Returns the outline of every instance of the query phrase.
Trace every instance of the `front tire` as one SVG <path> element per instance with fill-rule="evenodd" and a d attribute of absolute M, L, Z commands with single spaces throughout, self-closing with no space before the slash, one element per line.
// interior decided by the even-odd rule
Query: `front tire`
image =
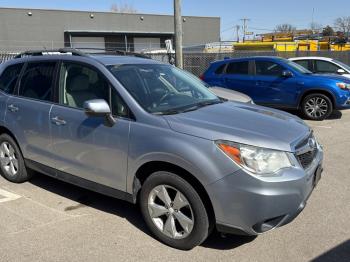
<path fill-rule="evenodd" d="M 313 94 L 311 94 L 306 96 L 303 100 L 301 105 L 301 109 L 304 115 L 307 119 L 319 121 L 323 120 L 329 117 L 333 111 L 333 106 L 332 102 L 329 97 L 323 94 L 317 93 Z"/>
<path fill-rule="evenodd" d="M 140 201 L 141 211 L 145 221 L 151 231 L 156 238 L 162 242 L 174 248 L 185 250 L 189 250 L 202 243 L 207 238 L 209 231 L 209 219 L 204 205 L 200 197 L 194 188 L 185 180 L 173 173 L 164 171 L 160 171 L 152 174 L 147 178 L 142 187 L 140 197 Z"/>
<path fill-rule="evenodd" d="M 1 175 L 6 179 L 12 182 L 17 183 L 22 183 L 29 180 L 31 176 L 30 172 L 27 172 L 22 154 L 17 144 L 12 137 L 6 134 L 0 134 L 0 167 Z"/>

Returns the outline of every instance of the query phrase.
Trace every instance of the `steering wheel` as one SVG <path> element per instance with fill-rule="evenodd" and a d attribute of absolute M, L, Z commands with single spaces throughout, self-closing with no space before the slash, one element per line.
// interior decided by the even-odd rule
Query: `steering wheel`
<path fill-rule="evenodd" d="M 163 101 L 170 97 L 174 95 L 174 93 L 172 92 L 167 92 L 167 93 L 163 95 L 160 99 L 158 104 L 160 105 Z"/>

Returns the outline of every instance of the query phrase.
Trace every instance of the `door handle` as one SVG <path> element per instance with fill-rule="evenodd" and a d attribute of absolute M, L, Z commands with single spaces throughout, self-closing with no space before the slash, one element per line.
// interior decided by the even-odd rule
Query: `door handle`
<path fill-rule="evenodd" d="M 67 124 L 66 123 L 66 121 L 62 119 L 60 119 L 60 118 L 56 116 L 57 117 L 55 117 L 51 119 L 53 121 L 51 122 L 57 125 L 58 126 Z"/>
<path fill-rule="evenodd" d="M 8 110 L 12 112 L 16 112 L 20 109 L 12 104 L 11 103 L 8 107 Z"/>

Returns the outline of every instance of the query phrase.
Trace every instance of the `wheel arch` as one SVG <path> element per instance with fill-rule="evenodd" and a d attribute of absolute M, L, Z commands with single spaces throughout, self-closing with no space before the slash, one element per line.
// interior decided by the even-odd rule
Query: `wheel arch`
<path fill-rule="evenodd" d="M 23 154 L 22 150 L 21 148 L 16 137 L 9 129 L 5 127 L 0 125 L 0 135 L 2 134 L 6 134 L 8 135 L 14 140 L 18 147 L 21 152 L 22 156 Z"/>
<path fill-rule="evenodd" d="M 209 219 L 211 227 L 215 225 L 215 215 L 213 206 L 209 196 L 202 183 L 192 174 L 184 168 L 172 163 L 163 161 L 151 161 L 146 163 L 139 167 L 135 174 L 133 184 L 133 203 L 139 202 L 138 201 L 140 190 L 143 184 L 148 177 L 153 173 L 157 171 L 165 171 L 172 172 L 188 182 L 196 191 L 199 195 L 206 209 Z"/>
<path fill-rule="evenodd" d="M 307 90 L 300 95 L 298 103 L 298 109 L 300 109 L 303 101 L 305 97 L 311 94 L 319 93 L 327 96 L 331 100 L 333 108 L 337 107 L 336 106 L 336 99 L 334 94 L 328 90 L 321 88 L 317 88 L 313 89 Z"/>

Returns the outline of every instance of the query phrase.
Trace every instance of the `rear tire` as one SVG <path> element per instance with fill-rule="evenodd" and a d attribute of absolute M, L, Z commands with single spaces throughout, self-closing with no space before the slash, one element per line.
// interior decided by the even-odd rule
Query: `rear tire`
<path fill-rule="evenodd" d="M 301 105 L 301 109 L 303 113 L 304 116 L 308 119 L 312 120 L 321 121 L 329 117 L 333 111 L 333 105 L 331 99 L 327 96 L 323 94 L 319 93 L 315 93 L 313 94 L 307 95 L 303 100 Z"/>
<path fill-rule="evenodd" d="M 27 171 L 22 154 L 17 144 L 12 137 L 6 134 L 0 134 L 0 172 L 3 177 L 8 180 L 15 183 L 22 183 L 28 181 L 31 177 L 31 172 L 27 172 Z"/>
<path fill-rule="evenodd" d="M 194 188 L 185 180 L 173 173 L 165 171 L 160 171 L 152 174 L 147 178 L 142 187 L 140 197 L 140 205 L 144 220 L 155 237 L 162 242 L 174 248 L 185 250 L 189 250 L 202 243 L 208 236 L 210 226 L 207 211 L 200 197 Z"/>

